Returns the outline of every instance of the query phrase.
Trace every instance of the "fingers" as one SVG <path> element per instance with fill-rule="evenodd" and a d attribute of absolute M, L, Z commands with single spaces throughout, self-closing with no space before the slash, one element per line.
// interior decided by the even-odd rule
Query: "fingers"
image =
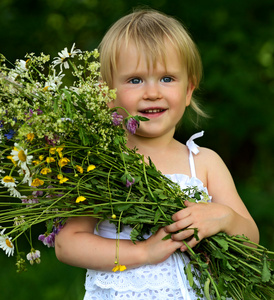
<path fill-rule="evenodd" d="M 189 201 L 185 201 L 185 204 L 187 208 L 183 209 L 179 211 L 174 214 L 173 213 L 172 220 L 176 222 L 177 221 L 188 216 L 189 214 L 190 216 L 191 210 L 187 209 L 196 205 L 197 204 Z"/>
<path fill-rule="evenodd" d="M 198 242 L 194 236 L 190 241 L 189 241 L 185 243 L 189 246 L 187 247 L 185 244 L 179 249 L 183 252 L 185 251 L 188 250 L 188 247 L 193 248 L 194 247 L 199 243 L 201 239 L 198 240 Z"/>

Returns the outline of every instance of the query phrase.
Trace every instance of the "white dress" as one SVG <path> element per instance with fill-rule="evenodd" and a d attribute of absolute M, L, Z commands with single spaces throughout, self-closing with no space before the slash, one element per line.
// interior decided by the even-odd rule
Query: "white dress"
<path fill-rule="evenodd" d="M 86 289 L 84 300 L 104 300 L 108 299 L 149 300 L 168 300 L 172 299 L 181 300 L 185 300 L 204 299 L 196 296 L 194 291 L 189 284 L 184 271 L 184 267 L 188 264 L 189 260 L 186 254 L 176 252 L 163 262 L 155 265 L 145 265 L 132 269 L 121 272 L 107 272 L 92 270 L 88 269 L 86 275 L 85 289 Z M 191 186 L 197 186 L 207 193 L 207 189 L 204 187 L 202 182 L 196 177 L 194 161 L 192 153 L 196 154 L 199 152 L 198 147 L 192 140 L 203 135 L 203 131 L 192 136 L 186 144 L 189 150 L 189 158 L 192 177 L 182 174 L 165 175 L 172 180 L 179 184 L 182 189 Z M 116 239 L 116 228 L 114 224 L 110 224 L 107 220 L 99 225 L 99 232 L 94 232 L 103 237 Z M 120 234 L 120 239 L 130 239 L 131 226 L 124 226 L 123 230 Z"/>

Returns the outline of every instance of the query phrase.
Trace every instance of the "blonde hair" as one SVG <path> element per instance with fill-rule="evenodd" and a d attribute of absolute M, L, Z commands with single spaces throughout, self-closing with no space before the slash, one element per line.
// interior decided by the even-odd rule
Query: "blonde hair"
<path fill-rule="evenodd" d="M 99 46 L 102 80 L 106 82 L 109 87 L 113 89 L 113 74 L 117 67 L 117 62 L 119 55 L 119 51 L 122 46 L 126 48 L 131 41 L 136 45 L 137 50 L 144 49 L 148 60 L 152 59 L 154 66 L 160 57 L 165 62 L 166 55 L 165 46 L 167 40 L 170 41 L 178 52 L 182 62 L 182 67 L 186 67 L 189 79 L 196 89 L 198 89 L 202 74 L 202 65 L 199 53 L 195 44 L 181 23 L 174 18 L 153 10 L 138 10 L 121 18 L 108 30 Z M 195 99 L 192 98 L 191 103 L 192 108 L 200 115 L 205 115 L 199 107 Z"/>

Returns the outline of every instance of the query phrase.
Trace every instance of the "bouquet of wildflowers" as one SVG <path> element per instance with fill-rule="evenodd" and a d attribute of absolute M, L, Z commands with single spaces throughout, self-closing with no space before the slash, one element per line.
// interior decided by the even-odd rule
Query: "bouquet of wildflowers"
<path fill-rule="evenodd" d="M 26 54 L 26 60 L 17 60 L 12 67 L 7 67 L 8 61 L 2 56 L 0 70 L 0 226 L 0 246 L 8 256 L 12 256 L 16 248 L 18 272 L 26 269 L 26 259 L 31 264 L 40 263 L 41 257 L 40 251 L 34 247 L 31 227 L 43 223 L 46 229 L 37 237 L 45 246 L 54 247 L 55 236 L 64 225 L 68 217 L 87 216 L 97 217 L 99 221 L 108 220 L 117 225 L 118 234 L 124 224 L 132 227 L 131 238 L 133 242 L 143 239 L 144 234 L 156 232 L 159 228 L 172 222 L 171 216 L 177 211 L 185 207 L 184 200 L 208 202 L 208 196 L 198 188 L 190 187 L 184 190 L 161 174 L 150 161 L 146 163 L 143 156 L 134 149 L 126 148 L 125 126 L 132 135 L 141 121 L 148 121 L 144 118 L 129 115 L 125 120 L 115 111 L 108 108 L 108 102 L 115 98 L 115 92 L 100 81 L 98 58 L 99 54 L 96 50 L 83 52 L 73 46 L 69 53 L 66 47 L 51 63 L 49 55 Z M 223 232 L 201 241 L 194 249 L 188 249 L 190 263 L 184 268 L 190 284 L 200 296 L 204 295 L 208 299 L 224 299 L 229 296 L 235 299 L 270 299 L 274 297 L 274 282 L 269 256 L 274 254 L 262 246 L 253 243 L 243 236 L 228 236 Z M 26 255 L 21 251 L 20 244 L 21 238 L 26 238 L 30 245 Z M 127 267 L 119 265 L 118 247 L 113 271 L 122 271 Z"/>

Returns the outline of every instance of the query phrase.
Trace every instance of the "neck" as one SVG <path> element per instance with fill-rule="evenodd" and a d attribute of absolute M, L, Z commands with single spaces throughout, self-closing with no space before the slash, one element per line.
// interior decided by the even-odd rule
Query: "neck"
<path fill-rule="evenodd" d="M 177 142 L 173 137 L 173 132 L 172 132 L 159 137 L 146 137 L 137 135 L 137 134 L 133 135 L 129 134 L 128 137 L 127 147 L 131 148 L 137 147 L 139 153 L 143 154 L 146 157 L 150 156 L 151 157 L 155 156 L 156 154 L 160 155 Z"/>

